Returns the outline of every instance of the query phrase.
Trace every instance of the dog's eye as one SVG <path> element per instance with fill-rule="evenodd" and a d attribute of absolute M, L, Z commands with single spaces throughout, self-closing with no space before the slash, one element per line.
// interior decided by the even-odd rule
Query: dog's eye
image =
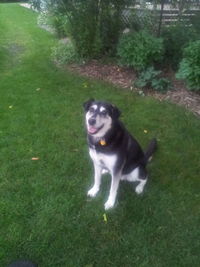
<path fill-rule="evenodd" d="M 92 107 L 89 109 L 90 113 L 94 113 L 95 111 L 96 110 Z"/>
<path fill-rule="evenodd" d="M 108 115 L 107 114 L 107 111 L 105 110 L 104 110 L 100 113 L 104 116 Z"/>

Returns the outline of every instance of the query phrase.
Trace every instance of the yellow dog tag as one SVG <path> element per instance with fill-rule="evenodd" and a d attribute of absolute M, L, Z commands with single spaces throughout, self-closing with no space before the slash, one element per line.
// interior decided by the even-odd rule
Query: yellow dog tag
<path fill-rule="evenodd" d="M 101 145 L 103 146 L 107 145 L 106 144 L 105 140 L 101 139 L 100 142 Z"/>

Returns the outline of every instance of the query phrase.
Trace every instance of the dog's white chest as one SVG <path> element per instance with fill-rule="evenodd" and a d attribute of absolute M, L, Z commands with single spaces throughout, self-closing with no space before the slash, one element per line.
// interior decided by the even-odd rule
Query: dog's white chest
<path fill-rule="evenodd" d="M 109 169 L 107 170 L 111 172 L 112 172 L 115 166 L 117 160 L 117 156 L 115 155 L 106 155 L 102 153 L 97 153 L 96 150 L 92 149 L 89 149 L 89 152 L 90 156 L 95 163 L 96 164 L 102 167 L 103 168 Z"/>

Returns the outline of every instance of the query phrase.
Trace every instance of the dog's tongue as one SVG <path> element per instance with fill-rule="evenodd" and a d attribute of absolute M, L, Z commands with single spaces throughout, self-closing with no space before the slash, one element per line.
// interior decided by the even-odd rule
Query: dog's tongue
<path fill-rule="evenodd" d="M 90 132 L 88 133 L 95 134 L 93 133 L 97 132 L 97 128 L 93 127 L 89 127 L 88 131 Z"/>

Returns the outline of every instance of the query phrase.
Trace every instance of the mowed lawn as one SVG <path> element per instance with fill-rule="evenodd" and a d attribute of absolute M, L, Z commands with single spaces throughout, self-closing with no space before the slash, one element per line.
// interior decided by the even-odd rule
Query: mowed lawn
<path fill-rule="evenodd" d="M 42 266 L 92 267 L 121 266 L 133 267 L 200 266 L 200 120 L 185 110 L 169 103 L 162 103 L 147 97 L 140 97 L 133 93 L 112 86 L 105 83 L 92 81 L 58 68 L 53 64 L 50 57 L 51 49 L 57 42 L 56 37 L 37 27 L 37 14 L 16 4 L 0 4 L 0 207 L 0 266 L 5 266 L 15 259 L 30 259 Z M 84 117 L 82 103 L 90 97 L 110 101 L 121 109 L 122 113 L 121 119 L 145 149 L 152 136 L 158 138 L 158 150 L 149 166 L 150 178 L 143 196 L 136 195 L 132 184 L 121 182 L 116 208 L 106 213 L 107 221 L 103 207 L 107 197 L 111 178 L 105 175 L 100 193 L 94 200 L 87 199 L 86 193 L 92 183 L 93 169 L 88 154 L 84 124 Z"/>

